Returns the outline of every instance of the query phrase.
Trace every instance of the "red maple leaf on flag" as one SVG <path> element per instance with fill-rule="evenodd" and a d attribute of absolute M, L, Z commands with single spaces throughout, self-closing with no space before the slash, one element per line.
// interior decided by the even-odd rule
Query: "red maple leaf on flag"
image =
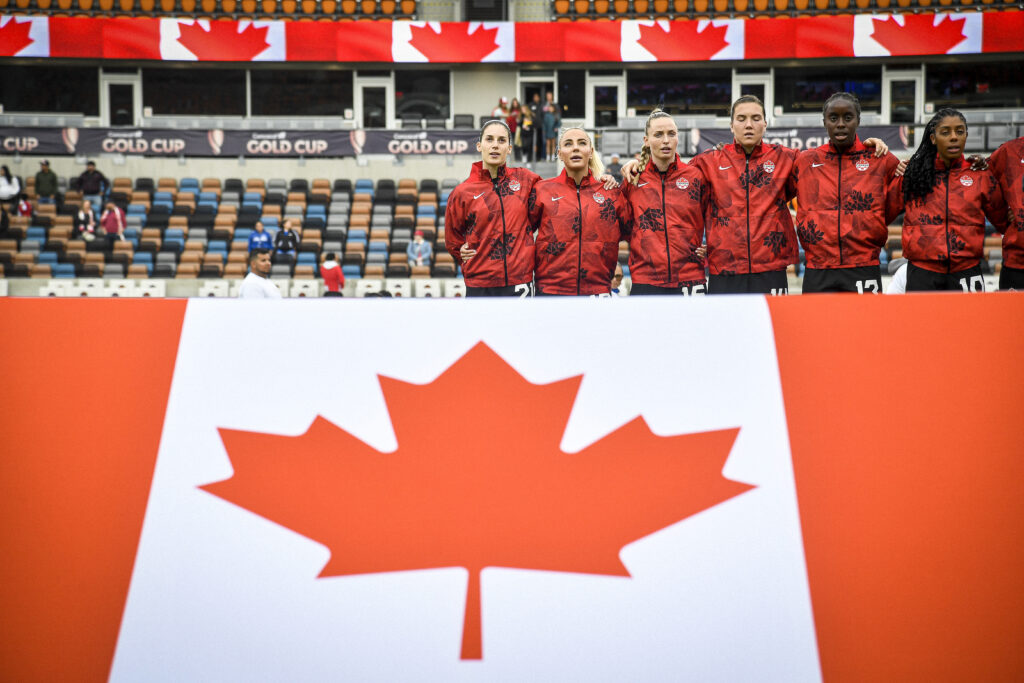
<path fill-rule="evenodd" d="M 266 40 L 268 27 L 256 27 L 250 23 L 241 33 L 237 31 L 238 25 L 234 22 L 210 21 L 208 32 L 197 21 L 190 25 L 180 24 L 179 42 L 190 51 L 201 61 L 250 61 L 270 45 Z"/>
<path fill-rule="evenodd" d="M 412 26 L 410 45 L 419 51 L 431 62 L 479 62 L 500 47 L 496 41 L 498 29 L 479 27 L 470 35 L 468 23 L 461 23 L 442 23 L 440 32 L 436 32 L 429 26 Z"/>
<path fill-rule="evenodd" d="M 650 52 L 660 61 L 692 61 L 709 59 L 729 44 L 726 40 L 727 27 L 707 24 L 703 31 L 698 31 L 698 21 L 675 21 L 669 23 L 666 30 L 659 21 L 651 25 L 639 25 L 640 36 L 638 43 Z"/>
<path fill-rule="evenodd" d="M 32 24 L 31 21 L 19 22 L 16 18 L 12 17 L 4 26 L 0 27 L 0 56 L 14 56 L 23 49 L 34 42 L 29 36 Z"/>
<path fill-rule="evenodd" d="M 933 54 L 944 54 L 965 39 L 963 28 L 966 22 L 965 18 L 954 19 L 948 16 L 936 26 L 934 22 L 935 14 L 923 14 L 919 15 L 903 15 L 904 25 L 900 26 L 893 17 L 882 19 L 872 18 L 873 32 L 871 36 L 894 56 Z"/>
<path fill-rule="evenodd" d="M 623 546 L 754 487 L 723 478 L 721 472 L 739 429 L 664 437 L 654 435 L 640 416 L 577 453 L 564 453 L 559 446 L 582 376 L 543 385 L 532 385 L 481 342 L 429 384 L 417 385 L 379 376 L 399 447 L 394 453 L 381 453 L 319 415 L 303 435 L 295 437 L 221 429 L 220 434 L 235 471 L 232 477 L 200 488 L 328 546 L 332 554 L 319 577 L 464 566 L 469 572 L 461 654 L 463 659 L 481 659 L 480 571 L 489 566 L 621 576 L 630 576 L 618 555 Z"/>

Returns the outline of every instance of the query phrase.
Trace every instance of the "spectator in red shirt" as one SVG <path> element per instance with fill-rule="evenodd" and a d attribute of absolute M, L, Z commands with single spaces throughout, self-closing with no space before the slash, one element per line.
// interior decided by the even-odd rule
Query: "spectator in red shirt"
<path fill-rule="evenodd" d="M 331 252 L 325 254 L 325 259 L 321 265 L 321 273 L 327 290 L 324 294 L 325 297 L 339 297 L 343 296 L 341 290 L 344 286 L 345 278 L 341 267 L 337 261 L 335 253 Z"/>
<path fill-rule="evenodd" d="M 123 235 L 126 223 L 126 216 L 124 211 L 113 202 L 107 202 L 105 209 L 100 220 L 101 224 L 104 229 L 107 242 L 108 249 L 112 249 L 115 242 L 124 239 Z"/>

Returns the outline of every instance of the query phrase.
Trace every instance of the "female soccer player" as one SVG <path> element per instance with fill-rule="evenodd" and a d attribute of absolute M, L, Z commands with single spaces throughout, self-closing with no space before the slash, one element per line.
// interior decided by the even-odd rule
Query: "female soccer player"
<path fill-rule="evenodd" d="M 529 197 L 529 213 L 532 229 L 537 230 L 535 275 L 537 295 L 610 295 L 611 283 L 618 257 L 618 243 L 627 236 L 628 213 L 619 189 L 605 189 L 598 178 L 603 174 L 602 164 L 594 152 L 591 137 L 581 128 L 570 128 L 562 131 L 558 144 L 558 154 L 565 167 L 559 176 L 538 182 Z"/>
<path fill-rule="evenodd" d="M 709 294 L 729 293 L 788 294 L 787 266 L 797 262 L 798 252 L 793 223 L 786 203 L 796 191 L 788 182 L 798 152 L 780 145 L 763 143 L 763 137 L 767 126 L 763 103 L 754 95 L 745 95 L 734 101 L 731 110 L 731 126 L 735 143 L 700 155 L 690 162 L 702 170 L 710 188 L 708 223 L 706 227 L 710 271 Z M 881 140 L 869 139 L 864 145 L 876 147 L 875 155 L 885 155 L 889 149 Z"/>
<path fill-rule="evenodd" d="M 830 292 L 882 293 L 879 253 L 888 238 L 888 224 L 901 212 L 902 202 L 897 193 L 888 191 L 900 162 L 891 152 L 879 158 L 861 142 L 856 133 L 860 120 L 861 108 L 858 99 L 850 93 L 840 92 L 830 96 L 823 106 L 823 121 L 830 143 L 800 153 L 790 178 L 789 194 L 795 193 L 797 200 L 797 217 L 796 232 L 805 251 L 807 266 L 803 282 L 803 293 Z"/>
<path fill-rule="evenodd" d="M 528 219 L 527 199 L 540 176 L 525 168 L 508 168 L 506 163 L 511 143 L 511 131 L 505 121 L 491 120 L 483 125 L 477 147 L 482 159 L 473 164 L 470 176 L 453 190 L 448 200 L 445 223 L 446 248 L 463 270 L 468 296 L 511 296 L 528 297 L 533 295 L 534 241 Z"/>
<path fill-rule="evenodd" d="M 924 138 L 908 163 L 905 174 L 895 179 L 892 188 L 904 199 L 905 211 L 902 239 L 904 256 L 909 260 L 906 291 L 943 290 L 985 291 L 979 262 L 982 254 L 986 216 L 1001 233 L 1007 228 L 1007 208 L 999 183 L 991 170 L 972 170 L 962 154 L 969 132 L 962 112 L 947 108 L 936 113 L 926 126 Z"/>
<path fill-rule="evenodd" d="M 629 268 L 632 281 L 631 295 L 656 294 L 678 294 L 689 295 L 706 293 L 703 253 L 704 223 L 708 202 L 707 183 L 699 168 L 684 163 L 677 154 L 678 130 L 672 116 L 656 108 L 647 119 L 636 185 L 623 185 L 623 193 L 628 203 L 631 220 Z"/>
<path fill-rule="evenodd" d="M 1002 242 L 1002 267 L 999 280 L 999 288 L 1003 290 L 1024 290 L 1024 136 L 1003 144 L 994 152 L 989 161 L 989 166 L 999 181 L 1009 212 L 1010 217 Z"/>

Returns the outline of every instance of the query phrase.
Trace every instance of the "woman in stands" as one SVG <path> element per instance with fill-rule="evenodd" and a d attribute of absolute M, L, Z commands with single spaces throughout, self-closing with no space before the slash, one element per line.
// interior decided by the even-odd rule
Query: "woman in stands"
<path fill-rule="evenodd" d="M 603 172 L 602 165 L 594 151 L 591 138 L 582 128 L 570 128 L 562 131 L 558 144 L 558 155 L 564 165 L 562 173 L 555 178 L 538 181 L 530 195 L 528 203 L 531 229 L 537 231 L 535 276 L 537 295 L 587 295 L 610 296 L 611 282 L 617 262 L 619 241 L 628 238 L 628 210 L 618 189 L 605 189 L 600 179 Z"/>
<path fill-rule="evenodd" d="M 631 231 L 628 238 L 630 246 L 629 266 L 632 282 L 631 295 L 665 294 L 706 294 L 703 239 L 705 216 L 708 205 L 708 190 L 704 175 L 697 167 L 684 163 L 678 155 L 678 128 L 670 115 L 656 108 L 648 117 L 635 185 L 627 184 L 623 188 L 630 215 Z"/>
<path fill-rule="evenodd" d="M 803 293 L 832 292 L 882 293 L 879 253 L 888 238 L 888 225 L 900 213 L 902 202 L 896 192 L 888 192 L 900 161 L 891 152 L 880 158 L 857 137 L 861 111 L 859 100 L 851 93 L 840 92 L 830 96 L 823 106 L 823 121 L 830 143 L 799 153 L 791 177 L 789 195 L 795 190 L 797 201 L 796 232 L 805 251 L 807 268 L 803 280 Z"/>
<path fill-rule="evenodd" d="M 926 126 L 924 137 L 908 164 L 904 175 L 895 179 L 892 188 L 904 200 L 905 212 L 902 239 L 904 256 L 909 260 L 906 286 L 907 292 L 933 290 L 984 291 L 984 283 L 979 262 L 982 256 L 986 217 L 1001 233 L 1007 229 L 1007 207 L 996 175 L 990 170 L 973 170 L 962 154 L 968 135 L 967 121 L 961 112 L 946 108 L 936 113 Z"/>
<path fill-rule="evenodd" d="M 447 250 L 462 267 L 468 296 L 512 296 L 527 297 L 533 295 L 534 241 L 528 218 L 527 200 L 540 176 L 525 168 L 509 168 L 506 163 L 512 141 L 510 127 L 502 120 L 492 120 L 484 123 L 477 146 L 482 158 L 473 164 L 469 177 L 453 190 L 448 201 L 445 220 L 445 238 Z"/>
<path fill-rule="evenodd" d="M 1024 136 L 1003 144 L 994 152 L 989 161 L 989 166 L 999 181 L 1008 209 L 1010 218 L 1002 242 L 1002 268 L 1000 272 L 999 285 L 1000 290 L 1024 290 Z"/>
<path fill-rule="evenodd" d="M 709 294 L 733 293 L 788 294 L 787 267 L 798 261 L 798 250 L 793 223 L 787 204 L 796 190 L 788 182 L 797 156 L 796 150 L 762 141 L 767 125 L 763 103 L 754 95 L 743 95 L 733 103 L 730 114 L 734 143 L 699 155 L 691 162 L 704 173 L 710 188 L 709 218 L 706 228 L 710 269 Z M 864 144 L 876 147 L 876 155 L 888 154 L 888 148 L 881 140 L 871 139 Z"/>

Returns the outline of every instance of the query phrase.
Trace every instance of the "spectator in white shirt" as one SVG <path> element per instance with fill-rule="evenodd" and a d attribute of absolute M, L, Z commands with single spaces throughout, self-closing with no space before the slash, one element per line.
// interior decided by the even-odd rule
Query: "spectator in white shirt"
<path fill-rule="evenodd" d="M 271 268 L 270 252 L 266 249 L 256 249 L 251 252 L 249 256 L 250 271 L 243 281 L 239 293 L 239 298 L 271 298 L 278 299 L 282 298 L 280 291 L 268 278 Z"/>

